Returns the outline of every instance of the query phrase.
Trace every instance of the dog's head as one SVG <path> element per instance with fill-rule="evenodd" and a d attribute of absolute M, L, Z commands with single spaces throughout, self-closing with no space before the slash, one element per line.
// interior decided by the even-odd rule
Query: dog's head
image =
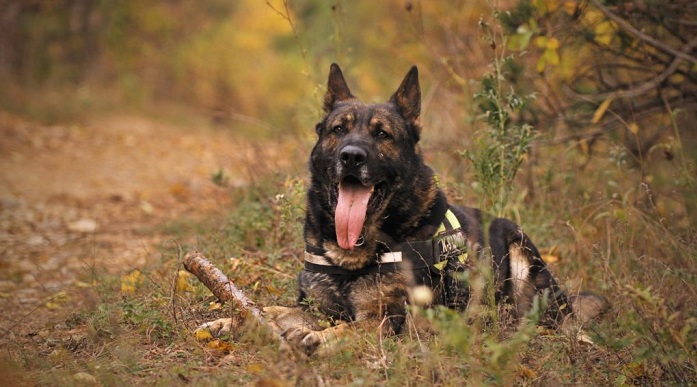
<path fill-rule="evenodd" d="M 339 66 L 332 64 L 330 69 L 327 92 L 324 101 L 325 118 L 315 127 L 319 138 L 312 152 L 310 164 L 313 183 L 321 188 L 323 211 L 333 213 L 337 242 L 342 249 L 351 250 L 360 244 L 364 226 L 375 223 L 393 203 L 396 197 L 404 196 L 423 163 L 417 146 L 421 130 L 419 122 L 421 100 L 418 71 L 415 66 L 410 69 L 396 91 L 386 103 L 365 104 L 352 95 Z"/>

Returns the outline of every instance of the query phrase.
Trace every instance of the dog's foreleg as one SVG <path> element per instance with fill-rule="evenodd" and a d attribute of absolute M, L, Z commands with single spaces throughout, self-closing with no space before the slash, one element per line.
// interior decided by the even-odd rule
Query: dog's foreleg
<path fill-rule="evenodd" d="M 335 352 L 337 348 L 341 347 L 341 343 L 354 336 L 355 332 L 351 325 L 345 322 L 340 322 L 338 324 L 322 330 L 313 330 L 305 325 L 293 326 L 284 331 L 281 337 L 292 347 L 300 350 L 309 356 L 315 354 L 322 356 Z"/>
<path fill-rule="evenodd" d="M 283 332 L 292 327 L 299 326 L 304 326 L 313 329 L 319 329 L 319 326 L 310 319 L 308 317 L 301 308 L 297 307 L 269 306 L 261 309 L 263 325 L 271 330 L 274 337 L 280 337 Z M 244 320 L 231 318 L 222 318 L 202 324 L 195 331 L 197 337 L 206 336 L 204 332 L 208 332 L 213 337 L 218 338 L 234 334 L 235 329 L 238 329 Z"/>

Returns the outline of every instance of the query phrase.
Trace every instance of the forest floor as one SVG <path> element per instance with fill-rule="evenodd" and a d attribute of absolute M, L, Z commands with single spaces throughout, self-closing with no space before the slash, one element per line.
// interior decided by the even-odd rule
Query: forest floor
<path fill-rule="evenodd" d="M 115 116 L 90 119 L 79 125 L 43 125 L 0 111 L 0 311 L 0 344 L 5 356 L 27 351 L 47 354 L 81 334 L 70 321 L 73 313 L 97 302 L 91 289 L 95 284 L 95 272 L 119 275 L 143 266 L 159 256 L 162 245 L 173 242 L 162 225 L 174 219 L 195 218 L 224 214 L 230 203 L 229 189 L 216 184 L 212 176 L 225 172 L 227 186 L 245 186 L 252 175 L 244 170 L 255 157 L 274 158 L 273 146 L 253 144 L 228 131 L 211 128 L 185 128 L 135 116 Z M 0 366 L 0 384 L 15 371 Z M 254 173 L 264 173 L 256 165 Z"/>

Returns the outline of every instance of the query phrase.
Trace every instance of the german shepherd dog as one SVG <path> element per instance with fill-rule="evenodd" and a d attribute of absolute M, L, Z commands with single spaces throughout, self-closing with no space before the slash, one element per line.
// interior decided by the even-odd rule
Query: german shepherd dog
<path fill-rule="evenodd" d="M 412 300 L 412 289 L 429 288 L 429 304 L 465 309 L 471 298 L 469 285 L 461 280 L 464 272 L 472 268 L 475 260 L 490 259 L 493 272 L 496 303 L 509 304 L 514 316 L 521 317 L 531 309 L 534 297 L 547 297 L 548 303 L 541 320 L 542 324 L 557 327 L 571 318 L 584 323 L 599 314 L 605 306 L 603 298 L 589 294 L 567 296 L 559 287 L 534 244 L 516 224 L 506 219 L 489 217 L 476 209 L 451 205 L 438 185 L 433 170 L 425 164 L 419 147 L 421 95 L 417 67 L 412 67 L 390 99 L 386 103 L 365 104 L 353 96 L 338 65 L 331 64 L 327 91 L 323 105 L 325 116 L 316 126 L 318 140 L 311 153 L 309 164 L 311 179 L 308 192 L 304 237 L 306 245 L 305 266 L 299 275 L 299 307 L 264 307 L 266 318 L 289 344 L 309 354 L 348 334 L 346 321 L 374 330 L 383 335 L 397 334 L 402 330 L 407 314 L 406 304 Z M 322 329 L 303 311 L 311 307 L 335 322 L 331 327 Z M 216 334 L 226 333 L 231 327 L 227 318 L 205 325 Z"/>

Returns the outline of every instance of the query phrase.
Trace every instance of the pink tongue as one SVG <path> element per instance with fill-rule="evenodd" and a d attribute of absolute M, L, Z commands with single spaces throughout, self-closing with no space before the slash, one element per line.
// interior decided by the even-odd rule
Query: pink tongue
<path fill-rule="evenodd" d="M 373 188 L 364 186 L 360 184 L 341 183 L 339 187 L 339 192 L 338 201 L 335 213 L 335 223 L 337 239 L 340 247 L 344 249 L 353 249 L 360 236 L 366 216 L 368 202 L 370 198 Z"/>

